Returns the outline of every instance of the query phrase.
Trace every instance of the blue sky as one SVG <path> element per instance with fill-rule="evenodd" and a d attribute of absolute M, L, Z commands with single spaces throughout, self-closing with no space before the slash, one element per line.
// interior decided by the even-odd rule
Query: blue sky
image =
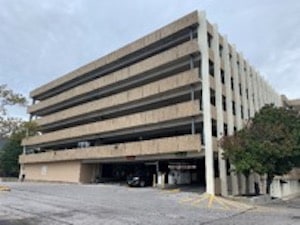
<path fill-rule="evenodd" d="M 153 0 L 149 1 L 133 0 L 12 0 L 0 0 L 0 82 L 27 96 L 30 91 L 39 86 L 71 71 L 114 50 L 195 10 L 205 10 L 209 21 L 217 24 L 221 34 L 227 35 L 229 42 L 235 44 L 237 48 L 279 93 L 285 94 L 290 98 L 300 98 L 300 0 L 246 0 L 242 1 L 236 0 Z M 10 114 L 27 118 L 23 109 L 13 109 Z"/>

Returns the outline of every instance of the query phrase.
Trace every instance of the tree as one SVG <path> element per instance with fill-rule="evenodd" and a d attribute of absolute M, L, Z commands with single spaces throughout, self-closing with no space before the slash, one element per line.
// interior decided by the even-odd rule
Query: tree
<path fill-rule="evenodd" d="M 254 167 L 255 169 L 256 160 L 248 147 L 249 144 L 248 141 L 250 134 L 249 130 L 247 129 L 242 129 L 231 136 L 223 137 L 222 142 L 221 144 L 224 149 L 223 158 L 228 159 L 231 164 L 235 166 L 235 171 L 241 173 L 245 176 L 246 184 L 246 195 L 250 194 L 249 193 L 249 177 L 253 169 Z"/>
<path fill-rule="evenodd" d="M 15 105 L 24 106 L 25 106 L 27 102 L 25 97 L 20 94 L 16 93 L 5 85 L 0 85 L 0 136 L 7 136 L 11 133 L 15 131 L 21 124 L 22 122 L 19 118 L 9 117 L 7 113 L 7 107 Z"/>
<path fill-rule="evenodd" d="M 255 166 L 254 171 L 259 174 L 267 174 L 267 188 L 266 192 L 270 194 L 270 186 L 275 175 L 280 176 L 290 172 L 292 168 L 300 166 L 300 117 L 298 112 L 287 108 L 277 108 L 272 105 L 267 105 L 260 110 L 255 116 L 253 120 L 252 131 L 252 141 L 253 153 L 257 155 L 257 159 L 261 162 Z"/>
<path fill-rule="evenodd" d="M 248 182 L 249 173 L 254 172 L 262 175 L 267 174 L 267 188 L 266 192 L 270 194 L 270 186 L 273 180 L 274 176 L 286 174 L 294 167 L 300 166 L 300 118 L 298 112 L 285 108 L 277 108 L 272 105 L 266 105 L 259 111 L 246 127 L 232 135 L 233 136 L 224 137 L 221 144 L 224 150 L 224 158 L 228 159 L 235 167 L 236 172 L 244 173 Z"/>
<path fill-rule="evenodd" d="M 36 123 L 32 122 L 24 122 L 9 136 L 8 140 L 1 150 L 0 155 L 0 176 L 18 176 L 19 172 L 19 168 L 18 159 L 19 155 L 22 154 L 22 149 L 21 143 L 22 139 L 26 137 L 27 136 L 34 136 L 37 130 L 37 126 Z"/>
<path fill-rule="evenodd" d="M 1 151 L 0 154 L 0 176 L 17 176 L 19 171 L 18 158 L 18 157 L 22 152 L 22 146 L 20 145 L 21 141 L 21 137 L 18 135 L 13 134 L 12 136 L 4 146 Z"/>
<path fill-rule="evenodd" d="M 9 176 L 16 176 L 19 170 L 18 161 L 18 155 L 22 152 L 21 141 L 26 135 L 28 129 L 31 130 L 32 126 L 36 126 L 29 123 L 25 123 L 20 119 L 9 116 L 7 112 L 8 107 L 16 105 L 21 106 L 25 106 L 27 102 L 25 97 L 20 94 L 16 93 L 5 85 L 0 85 L 0 137 L 4 137 L 8 140 L 2 148 L 0 152 L 0 175 Z"/>

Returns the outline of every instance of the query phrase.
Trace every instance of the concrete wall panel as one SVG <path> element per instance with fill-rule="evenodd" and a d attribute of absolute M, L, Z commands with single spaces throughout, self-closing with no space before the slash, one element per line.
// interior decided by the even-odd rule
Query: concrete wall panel
<path fill-rule="evenodd" d="M 190 41 L 164 52 L 163 52 L 158 55 L 153 56 L 133 65 L 97 79 L 81 85 L 75 87 L 69 90 L 28 107 L 28 112 L 33 113 L 37 111 L 45 108 L 59 103 L 67 100 L 76 96 L 82 95 L 102 88 L 115 82 L 127 79 L 129 77 L 133 77 L 156 67 L 173 61 L 184 56 L 191 54 L 198 51 L 198 46 L 196 41 Z M 122 75 L 126 73 L 128 75 Z"/>
<path fill-rule="evenodd" d="M 190 71 L 184 72 L 177 75 L 144 85 L 140 87 L 124 92 L 119 93 L 111 96 L 90 102 L 77 106 L 55 113 L 49 115 L 35 120 L 40 126 L 50 124 L 58 121 L 63 120 L 77 116 L 82 116 L 85 114 L 117 106 L 118 105 L 128 103 L 131 101 L 137 100 L 136 97 L 130 97 L 133 99 L 129 100 L 129 95 L 132 96 L 134 92 L 138 92 L 140 97 L 142 91 L 143 98 L 141 97 L 139 100 L 150 97 L 154 96 L 165 91 L 169 91 L 174 88 L 178 88 L 195 83 L 200 81 L 198 77 L 198 69 Z M 175 86 L 169 86 L 168 83 L 179 83 Z M 165 85 L 160 85 L 162 81 Z"/>
<path fill-rule="evenodd" d="M 71 182 L 75 182 L 75 183 L 79 182 L 80 166 L 80 161 L 69 161 L 65 162 L 46 162 L 34 164 L 26 164 L 24 168 L 25 168 L 24 172 L 26 181 L 27 180 L 46 181 L 54 181 Z"/>
<path fill-rule="evenodd" d="M 30 137 L 23 140 L 22 144 L 28 146 L 41 144 L 49 142 L 53 142 L 57 141 L 89 135 L 99 134 L 103 132 L 113 131 L 128 128 L 132 128 L 137 127 L 142 125 L 153 124 L 181 118 L 200 115 L 199 106 L 199 101 L 190 101 L 153 110 L 140 113 L 132 114 L 127 116 L 115 118 L 110 120 L 106 120 L 88 124 L 82 125 L 76 127 L 68 128 L 44 134 L 43 135 Z M 138 121 L 142 114 L 144 116 L 147 118 L 147 123 L 144 121 Z M 151 119 L 147 117 L 153 117 Z"/>
<path fill-rule="evenodd" d="M 21 155 L 19 159 L 20 163 L 25 163 L 26 165 L 30 163 L 38 163 L 53 162 L 73 160 L 94 159 L 98 159 L 120 157 L 132 156 L 147 155 L 153 155 L 161 153 L 173 153 L 180 152 L 199 151 L 201 148 L 201 144 L 199 135 L 185 135 L 175 137 L 155 139 L 137 142 L 133 142 L 110 145 L 101 146 L 85 148 L 77 149 L 73 149 L 61 151 L 51 151 L 42 153 L 25 155 Z M 76 164 L 70 164 L 74 166 L 78 164 Z M 76 180 L 73 177 L 72 180 Z"/>
<path fill-rule="evenodd" d="M 95 174 L 94 169 L 95 171 L 95 165 L 93 164 L 81 164 L 80 175 L 79 182 L 84 183 L 89 183 L 93 181 L 94 179 L 93 175 Z"/>

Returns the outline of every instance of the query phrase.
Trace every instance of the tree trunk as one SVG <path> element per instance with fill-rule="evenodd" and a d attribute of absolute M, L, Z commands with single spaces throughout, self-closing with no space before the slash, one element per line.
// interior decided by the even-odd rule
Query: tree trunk
<path fill-rule="evenodd" d="M 273 180 L 274 176 L 273 174 L 269 174 L 268 172 L 267 177 L 266 192 L 269 196 L 270 194 L 270 187 Z"/>

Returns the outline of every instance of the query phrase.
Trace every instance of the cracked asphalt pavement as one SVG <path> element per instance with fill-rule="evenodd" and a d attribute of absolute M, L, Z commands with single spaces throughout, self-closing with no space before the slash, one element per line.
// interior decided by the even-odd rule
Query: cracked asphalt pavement
<path fill-rule="evenodd" d="M 300 224 L 300 197 L 289 201 L 277 201 L 271 204 L 264 206 L 253 206 L 227 200 L 220 198 L 215 200 L 203 197 L 198 193 L 176 190 L 162 190 L 150 188 L 129 188 L 125 186 L 106 184 L 87 185 L 65 184 L 43 183 L 16 183 L 0 183 L 0 185 L 5 185 L 10 187 L 12 191 L 6 192 L 0 192 L 0 225 L 53 225 L 64 224 L 69 225 L 74 224 L 83 225 L 87 224 L 132 225 L 138 224 L 169 225 L 173 224 L 179 225 L 192 224 L 202 225 L 207 224 L 218 225 L 241 224 L 246 225 L 251 224 L 260 225 L 264 224 L 283 225 L 296 225 Z M 210 202 L 210 207 L 208 207 L 208 199 Z"/>

